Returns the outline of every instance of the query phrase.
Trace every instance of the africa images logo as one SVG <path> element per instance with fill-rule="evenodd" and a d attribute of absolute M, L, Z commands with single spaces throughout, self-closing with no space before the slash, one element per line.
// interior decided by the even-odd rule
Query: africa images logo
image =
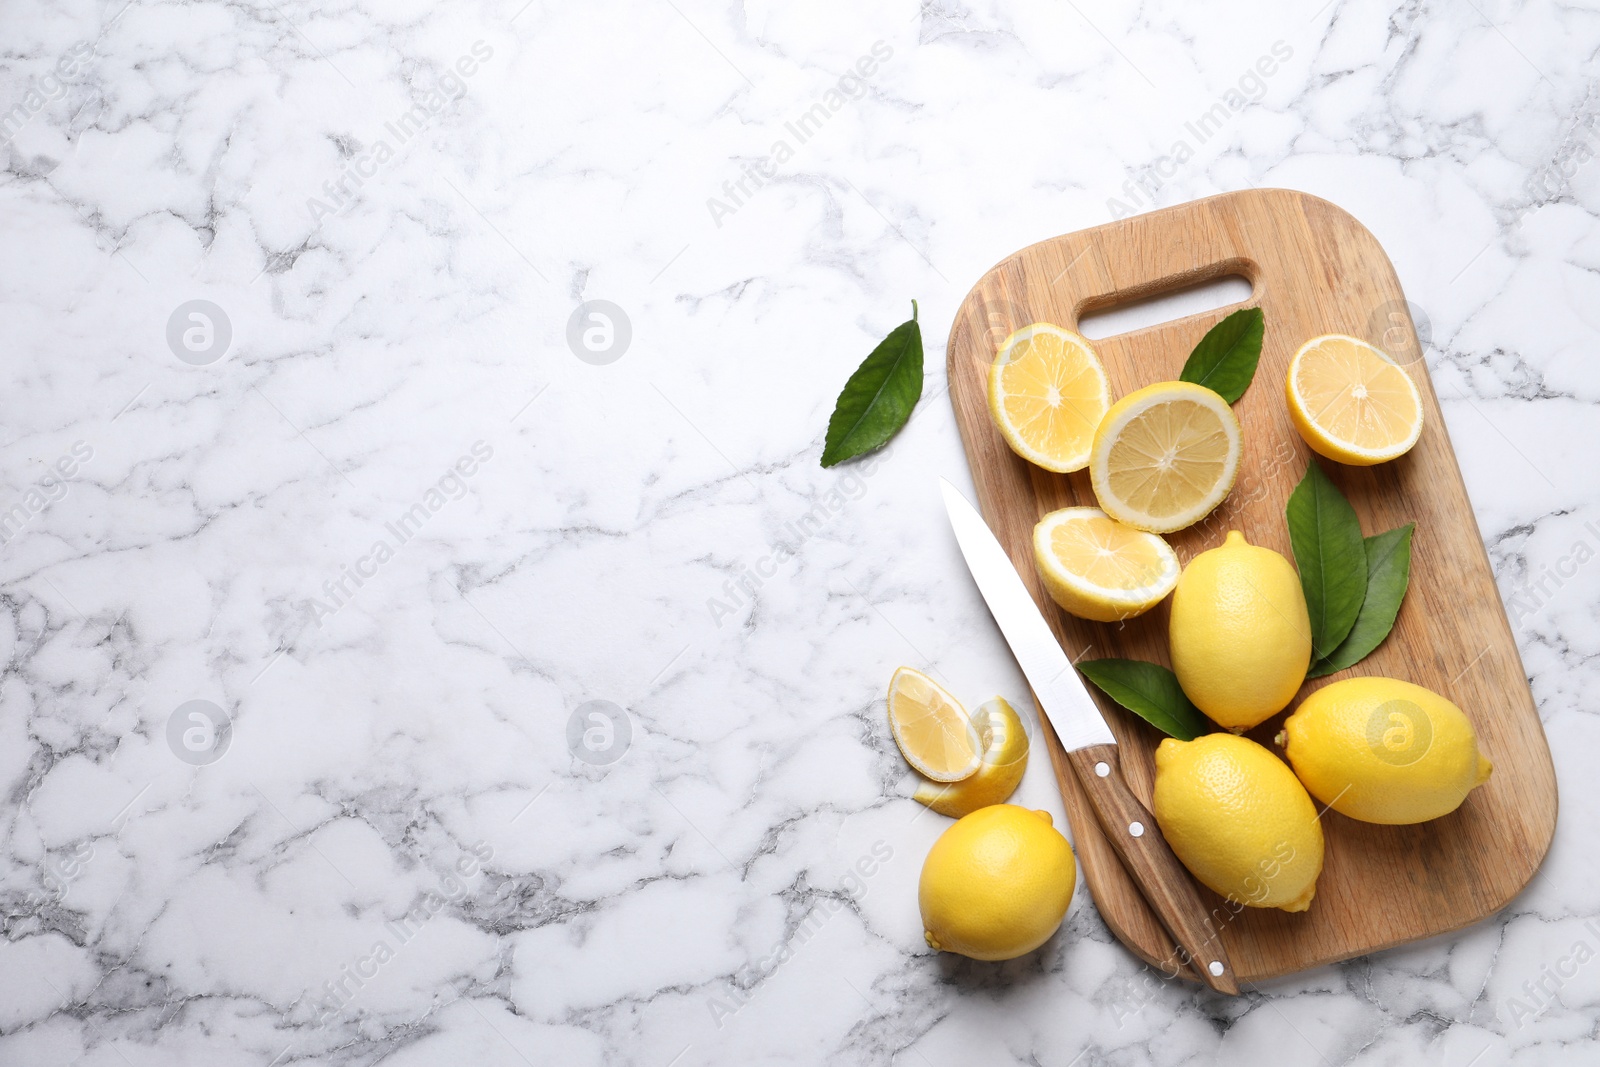
<path fill-rule="evenodd" d="M 631 719 L 627 712 L 615 703 L 604 700 L 591 700 L 580 705 L 572 712 L 567 725 L 567 740 L 568 748 L 573 757 L 589 765 L 599 767 L 607 766 L 620 760 L 630 746 L 633 732 Z"/>
<path fill-rule="evenodd" d="M 232 739 L 232 718 L 219 704 L 203 699 L 193 699 L 181 705 L 170 714 L 165 733 L 169 748 L 178 759 L 193 766 L 206 766 L 219 760 L 227 751 Z"/>

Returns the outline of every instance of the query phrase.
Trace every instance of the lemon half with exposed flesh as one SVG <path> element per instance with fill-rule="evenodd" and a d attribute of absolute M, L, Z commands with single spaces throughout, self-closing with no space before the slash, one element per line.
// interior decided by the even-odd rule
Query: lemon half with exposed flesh
<path fill-rule="evenodd" d="M 1141 530 L 1162 534 L 1180 530 L 1204 518 L 1226 498 L 1237 476 L 1241 451 L 1241 429 L 1229 403 L 1213 390 L 1191 383 L 1173 381 L 1154 384 L 1123 397 L 1110 409 L 1096 431 L 1089 466 L 1092 485 L 1101 508 L 1114 519 Z"/>
<path fill-rule="evenodd" d="M 1109 388 L 1104 370 L 1086 338 L 1048 323 L 1035 323 L 1010 334 L 1000 346 L 990 370 L 988 395 L 991 417 L 1006 443 L 1022 458 L 1053 472 L 1075 472 L 1087 465 L 1095 432 L 1110 403 Z"/>
<path fill-rule="evenodd" d="M 1325 335 L 1306 342 L 1292 359 L 1285 384 L 1291 419 L 1308 446 L 1325 457 L 1349 465 L 1371 465 L 1396 458 L 1413 448 L 1420 436 L 1424 417 L 1419 391 L 1409 375 L 1392 358 L 1367 342 L 1344 335 Z"/>
<path fill-rule="evenodd" d="M 1116 621 L 1140 615 L 1160 602 L 1177 584 L 1181 570 L 1177 556 L 1162 538 L 1115 521 L 1098 508 L 1076 507 L 1050 512 L 1034 528 L 1035 563 L 1050 595 L 1065 610 L 1078 617 L 1103 622 Z"/>

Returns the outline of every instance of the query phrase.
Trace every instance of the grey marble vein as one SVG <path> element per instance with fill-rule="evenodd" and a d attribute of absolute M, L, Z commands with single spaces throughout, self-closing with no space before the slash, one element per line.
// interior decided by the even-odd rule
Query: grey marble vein
<path fill-rule="evenodd" d="M 0 407 L 0 1065 L 858 1064 L 1567 1064 L 1594 1058 L 1600 994 L 1600 892 L 1591 871 L 1600 648 L 1600 376 L 1592 369 L 1600 307 L 1600 22 L 1584 7 L 1551 3 L 1208 5 L 1006 3 L 316 5 L 119 1 L 13 7 L 0 50 L 0 307 L 7 353 Z M 1336 200 L 1375 230 L 1399 269 L 1562 781 L 1563 818 L 1544 870 L 1503 913 L 1469 930 L 1249 988 L 1235 1001 L 1160 980 L 1117 943 L 1081 885 L 1061 933 L 1028 958 L 986 965 L 926 950 L 915 905 L 919 861 L 946 821 L 914 804 L 880 709 L 883 684 L 902 662 L 933 671 L 964 695 L 1026 692 L 943 531 L 934 480 L 965 469 L 943 382 L 943 337 L 971 280 L 1022 244 L 1193 197 L 1267 184 Z M 928 344 L 926 396 L 913 422 L 875 463 L 822 472 L 814 461 L 838 385 L 916 297 Z M 1016 799 L 1065 819 L 1045 760 L 1036 759 Z M 1188 124 L 1231 91 L 1243 103 L 1201 138 Z"/>

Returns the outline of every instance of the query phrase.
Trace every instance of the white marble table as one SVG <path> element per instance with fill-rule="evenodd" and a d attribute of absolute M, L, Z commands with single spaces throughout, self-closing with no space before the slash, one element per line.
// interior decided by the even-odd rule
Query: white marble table
<path fill-rule="evenodd" d="M 1592 872 L 1600 642 L 1600 373 L 1600 163 L 1600 12 L 1551 3 L 1170 5 L 616 2 L 344 5 L 75 0 L 7 6 L 0 24 L 3 619 L 0 623 L 0 1065 L 916 1063 L 967 1064 L 1571 1063 L 1594 1057 L 1600 992 L 1600 887 Z M 934 666 L 963 695 L 1025 692 L 946 534 L 933 477 L 967 477 L 943 385 L 943 342 L 959 298 L 988 265 L 1023 244 L 1155 205 L 1252 185 L 1294 186 L 1336 200 L 1379 234 L 1426 326 L 1431 369 L 1557 761 L 1565 810 L 1544 872 L 1503 914 L 1469 931 L 1261 986 L 1232 1001 L 1149 979 L 1079 891 L 1063 931 L 1035 955 L 993 966 L 927 952 L 914 905 L 919 861 L 945 822 L 910 802 L 879 699 L 895 665 Z M 915 297 L 928 339 L 928 395 L 910 426 L 876 463 L 824 472 L 815 461 L 836 389 Z M 1035 761 L 1017 799 L 1061 814 L 1045 760 Z M 615 305 L 609 330 L 569 322 L 595 299 Z"/>

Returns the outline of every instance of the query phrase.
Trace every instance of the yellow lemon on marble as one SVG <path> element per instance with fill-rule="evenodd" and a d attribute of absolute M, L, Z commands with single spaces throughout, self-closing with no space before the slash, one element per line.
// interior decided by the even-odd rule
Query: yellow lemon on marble
<path fill-rule="evenodd" d="M 974 774 L 981 765 L 979 738 L 959 701 L 927 674 L 909 667 L 899 667 L 892 677 L 888 695 L 888 717 L 892 735 L 907 762 L 920 774 L 937 782 L 957 782 Z"/>
<path fill-rule="evenodd" d="M 1215 892 L 1242 905 L 1296 912 L 1309 908 L 1323 864 L 1324 842 L 1317 812 L 1303 785 L 1282 761 L 1256 742 L 1227 733 L 1215 733 L 1187 742 L 1168 737 L 1156 748 L 1153 811 L 1162 833 L 1175 854 L 1197 879 Z"/>
<path fill-rule="evenodd" d="M 1020 783 L 1028 762 L 1029 738 L 1020 718 L 1010 704 L 996 696 L 972 713 L 971 722 L 978 738 L 981 763 L 977 771 L 959 782 L 945 784 L 924 779 L 913 795 L 913 799 L 942 815 L 958 819 L 982 807 L 1002 803 L 1010 797 Z"/>
<path fill-rule="evenodd" d="M 1365 822 L 1392 825 L 1412 824 L 1441 817 L 1457 809 L 1472 790 L 1489 779 L 1493 764 L 1479 751 L 1475 729 L 1461 709 L 1448 699 L 1421 686 L 1391 678 L 1365 677 L 1338 681 L 1309 695 L 1286 721 L 1279 739 L 1296 774 L 1315 797 L 1341 814 Z"/>
<path fill-rule="evenodd" d="M 933 845 L 921 871 L 918 896 L 928 946 L 985 961 L 1007 960 L 1031 952 L 1050 938 L 1061 925 L 1075 889 L 1076 865 L 1069 843 L 1053 826 L 1049 813 L 1005 804 L 984 807 L 953 823 Z"/>
<path fill-rule="evenodd" d="M 1185 694 L 1203 712 L 1221 726 L 1237 732 L 1255 726 L 1288 705 L 1301 685 L 1310 663 L 1311 645 L 1309 615 L 1298 575 L 1285 557 L 1267 548 L 1250 545 L 1239 531 L 1230 531 L 1222 545 L 1192 558 L 1174 589 L 1169 626 L 1169 639 L 1174 671 Z"/>
<path fill-rule="evenodd" d="M 1020 457 L 1055 473 L 1081 470 L 1087 464 L 1095 431 L 1110 404 L 1109 387 L 1103 367 L 1085 337 L 1048 323 L 1035 323 L 1011 333 L 1001 344 L 989 371 L 988 396 L 991 418 L 1006 442 Z"/>
<path fill-rule="evenodd" d="M 1364 341 L 1344 335 L 1325 335 L 1308 340 L 1293 356 L 1285 383 L 1290 417 L 1300 435 L 1314 451 L 1337 462 L 1353 465 L 1371 465 L 1396 458 L 1413 448 L 1420 436 L 1424 417 L 1419 391 L 1407 373 L 1390 356 Z"/>
<path fill-rule="evenodd" d="M 1050 512 L 1036 524 L 1033 540 L 1036 566 L 1051 598 L 1071 615 L 1096 621 L 1110 622 L 1140 616 L 1165 598 L 1177 583 L 1181 569 L 1177 556 L 1162 538 L 1115 521 L 1098 508 L 1074 507 Z"/>
<path fill-rule="evenodd" d="M 1242 448 L 1239 422 L 1227 400 L 1212 390 L 1192 383 L 1171 381 L 1150 385 L 1125 396 L 1109 409 L 1095 432 L 1089 462 L 1091 484 L 1101 508 L 1115 520 L 1151 533 L 1171 533 L 1197 522 L 1224 501 L 1236 480 Z"/>

